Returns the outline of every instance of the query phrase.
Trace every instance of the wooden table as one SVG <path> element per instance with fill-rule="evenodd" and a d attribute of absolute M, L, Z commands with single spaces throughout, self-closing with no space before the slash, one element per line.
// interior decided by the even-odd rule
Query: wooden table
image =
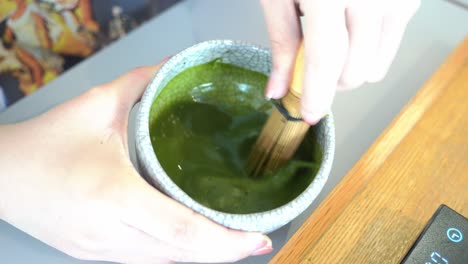
<path fill-rule="evenodd" d="M 324 201 L 311 215 L 296 233 L 269 263 L 399 263 L 408 251 L 440 204 L 445 204 L 466 217 L 468 216 L 468 35 L 464 40 L 434 74 Z"/>

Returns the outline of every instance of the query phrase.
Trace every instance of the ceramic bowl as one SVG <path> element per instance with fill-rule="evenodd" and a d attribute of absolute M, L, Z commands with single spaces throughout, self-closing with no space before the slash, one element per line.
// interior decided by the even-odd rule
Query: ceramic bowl
<path fill-rule="evenodd" d="M 149 128 L 149 120 L 150 110 L 154 100 L 170 80 L 187 68 L 208 62 L 221 57 L 223 62 L 228 63 L 269 75 L 271 67 L 271 57 L 268 50 L 248 43 L 226 40 L 214 40 L 197 44 L 175 55 L 162 66 L 148 86 L 142 98 L 136 121 L 136 142 L 137 158 L 140 172 L 147 182 L 164 193 L 188 207 L 212 220 L 229 228 L 247 231 L 255 231 L 265 233 L 269 233 L 287 224 L 309 207 L 325 185 L 331 170 L 335 147 L 335 134 L 333 117 L 331 113 L 313 128 L 319 144 L 322 150 L 323 158 L 317 175 L 309 185 L 298 197 L 284 205 L 274 209 L 258 213 L 244 214 L 234 214 L 217 211 L 204 206 L 193 199 L 174 183 L 161 166 L 151 144 Z"/>

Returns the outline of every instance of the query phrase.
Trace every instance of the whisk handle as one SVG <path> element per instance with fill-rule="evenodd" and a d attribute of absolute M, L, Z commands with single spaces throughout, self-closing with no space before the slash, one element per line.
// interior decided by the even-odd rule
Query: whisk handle
<path fill-rule="evenodd" d="M 304 75 L 304 45 L 301 41 L 296 57 L 293 74 L 288 93 L 285 97 L 280 100 L 282 104 L 289 114 L 292 117 L 300 119 L 301 117 L 301 106 L 300 101 L 302 94 Z"/>

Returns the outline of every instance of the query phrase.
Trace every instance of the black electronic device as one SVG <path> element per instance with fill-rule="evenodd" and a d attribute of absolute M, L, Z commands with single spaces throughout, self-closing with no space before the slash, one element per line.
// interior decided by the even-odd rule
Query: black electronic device
<path fill-rule="evenodd" d="M 401 263 L 406 264 L 468 264 L 468 219 L 445 205 L 441 205 L 430 220 L 422 232 Z"/>

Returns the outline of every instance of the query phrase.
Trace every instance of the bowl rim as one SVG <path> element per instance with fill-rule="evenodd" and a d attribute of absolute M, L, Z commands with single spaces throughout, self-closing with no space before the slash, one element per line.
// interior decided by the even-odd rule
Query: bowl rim
<path fill-rule="evenodd" d="M 183 50 L 175 55 L 164 63 L 161 68 L 157 71 L 145 90 L 142 96 L 136 119 L 136 126 L 135 140 L 137 159 L 139 167 L 139 172 L 155 187 L 159 190 L 185 206 L 205 216 L 214 221 L 234 229 L 249 231 L 261 231 L 247 227 L 243 227 L 239 222 L 243 223 L 242 219 L 254 219 L 257 221 L 273 221 L 274 217 L 278 215 L 286 215 L 278 227 L 272 230 L 260 230 L 267 232 L 272 231 L 290 222 L 310 206 L 324 187 L 330 173 L 334 157 L 335 147 L 335 131 L 333 114 L 331 110 L 327 116 L 321 120 L 318 126 L 324 126 L 327 131 L 325 143 L 326 148 L 322 149 L 322 161 L 315 177 L 302 193 L 300 193 L 297 197 L 283 205 L 270 210 L 254 213 L 238 214 L 225 212 L 212 209 L 200 203 L 191 197 L 180 188 L 166 173 L 159 162 L 154 150 L 150 139 L 149 126 L 149 120 L 152 103 L 164 87 L 157 87 L 164 80 L 164 74 L 168 72 L 173 66 L 179 64 L 183 59 L 197 51 L 209 47 L 219 45 L 223 45 L 228 47 L 237 46 L 244 46 L 250 49 L 263 52 L 270 54 L 269 50 L 263 47 L 243 41 L 231 40 L 208 40 L 196 44 Z"/>

